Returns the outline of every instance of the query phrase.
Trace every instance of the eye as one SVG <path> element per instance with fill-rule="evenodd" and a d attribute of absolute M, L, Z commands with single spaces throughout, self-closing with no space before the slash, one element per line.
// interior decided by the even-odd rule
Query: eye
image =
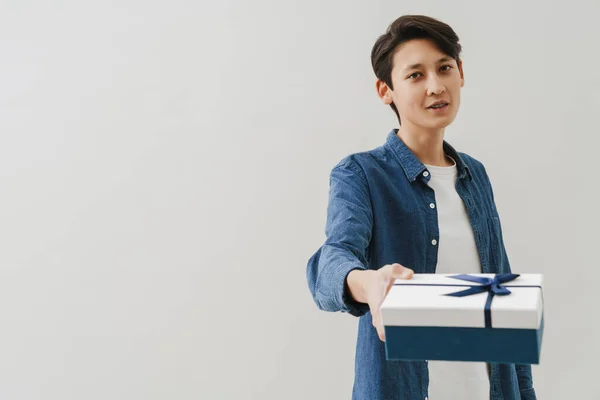
<path fill-rule="evenodd" d="M 440 69 L 444 71 L 442 72 L 446 72 L 452 69 L 452 66 L 449 65 L 445 65 L 440 68 Z"/>
<path fill-rule="evenodd" d="M 420 72 L 416 72 L 412 74 L 407 77 L 409 79 L 415 79 L 419 76 L 417 75 L 420 75 Z"/>

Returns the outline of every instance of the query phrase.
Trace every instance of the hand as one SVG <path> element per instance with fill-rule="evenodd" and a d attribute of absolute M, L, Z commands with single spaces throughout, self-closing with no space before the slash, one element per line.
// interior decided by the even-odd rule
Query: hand
<path fill-rule="evenodd" d="M 381 341 L 385 341 L 385 333 L 383 325 L 380 307 L 394 283 L 396 279 L 411 279 L 414 274 L 413 270 L 397 263 L 386 265 L 377 270 L 352 270 L 348 276 L 348 284 L 351 294 L 356 301 L 368 304 L 372 315 L 372 323 L 376 330 Z"/>

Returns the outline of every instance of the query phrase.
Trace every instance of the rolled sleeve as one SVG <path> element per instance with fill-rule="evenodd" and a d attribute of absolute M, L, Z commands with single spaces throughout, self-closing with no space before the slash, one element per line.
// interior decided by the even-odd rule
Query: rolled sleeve
<path fill-rule="evenodd" d="M 341 162 L 331 171 L 327 219 L 325 229 L 326 241 L 310 259 L 307 266 L 307 277 L 310 291 L 317 306 L 321 309 L 327 311 L 340 311 L 349 313 L 355 316 L 361 316 L 369 310 L 368 305 L 357 302 L 351 297 L 346 281 L 348 274 L 355 269 L 367 269 L 367 250 L 371 239 L 373 222 L 373 216 L 367 181 L 361 168 L 351 159 L 347 158 Z"/>

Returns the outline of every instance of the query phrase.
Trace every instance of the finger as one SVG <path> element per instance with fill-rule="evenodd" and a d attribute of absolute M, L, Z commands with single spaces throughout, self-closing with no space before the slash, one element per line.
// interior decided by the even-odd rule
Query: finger
<path fill-rule="evenodd" d="M 410 279 L 413 277 L 414 273 L 412 269 L 405 267 L 400 264 L 396 263 L 391 265 L 391 270 L 390 275 L 388 275 L 387 283 L 385 288 L 384 297 L 387 297 L 387 295 L 396 282 L 396 279 Z"/>
<path fill-rule="evenodd" d="M 390 279 L 389 280 L 387 283 L 384 294 L 384 298 L 386 298 L 389 292 L 394 285 L 396 281 L 396 279 L 394 278 Z"/>
<path fill-rule="evenodd" d="M 381 313 L 382 312 L 378 311 L 373 315 L 373 325 L 376 329 L 379 339 L 383 342 L 385 342 L 385 331 L 383 327 Z"/>
<path fill-rule="evenodd" d="M 397 263 L 393 264 L 392 265 L 392 277 L 395 278 L 404 279 L 408 279 L 412 278 L 414 274 L 413 270 L 402 265 Z"/>
<path fill-rule="evenodd" d="M 382 325 L 379 325 L 378 330 L 378 334 L 379 338 L 382 342 L 386 342 L 385 331 Z"/>

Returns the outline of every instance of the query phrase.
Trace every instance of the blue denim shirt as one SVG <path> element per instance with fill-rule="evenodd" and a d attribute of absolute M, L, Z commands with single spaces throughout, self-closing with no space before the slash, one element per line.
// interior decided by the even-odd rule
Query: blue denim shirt
<path fill-rule="evenodd" d="M 397 135 L 397 129 L 388 134 L 385 144 L 370 151 L 353 154 L 344 158 L 331 170 L 329 199 L 325 231 L 327 240 L 308 261 L 307 272 L 308 286 L 319 309 L 332 312 L 341 311 L 360 318 L 356 351 L 353 400 L 424 400 L 428 395 L 428 366 L 426 361 L 386 361 L 384 345 L 373 326 L 368 305 L 354 301 L 349 294 L 345 279 L 350 271 L 356 269 L 377 269 L 387 264 L 398 263 L 413 269 L 415 273 L 435 273 L 438 247 L 432 239 L 439 241 L 437 207 L 432 209 L 428 204 L 435 203 L 434 191 L 427 184 L 431 176 L 424 165 Z M 483 273 L 509 273 L 511 269 L 504 245 L 500 221 L 490 181 L 482 163 L 466 154 L 458 152 L 444 140 L 443 149 L 457 164 L 457 192 L 464 202 L 474 233 Z M 536 400 L 530 365 L 500 364 L 492 363 L 490 381 L 491 400 Z"/>

